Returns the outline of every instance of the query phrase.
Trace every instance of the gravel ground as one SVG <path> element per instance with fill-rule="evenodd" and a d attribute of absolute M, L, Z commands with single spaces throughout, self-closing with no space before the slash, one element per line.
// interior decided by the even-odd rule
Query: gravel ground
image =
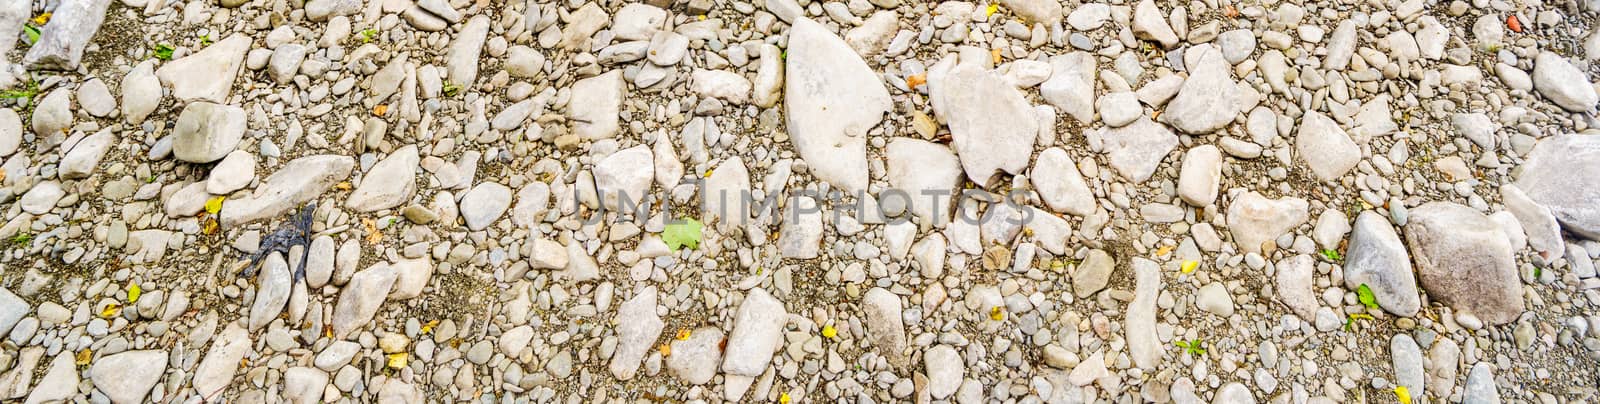
<path fill-rule="evenodd" d="M 0 56 L 0 402 L 840 402 L 1076 403 L 1594 402 L 1600 358 L 1600 84 L 1600 2 L 1219 0 L 1168 2 L 817 0 L 474 1 L 470 0 L 12 0 L 0 5 Z"/>

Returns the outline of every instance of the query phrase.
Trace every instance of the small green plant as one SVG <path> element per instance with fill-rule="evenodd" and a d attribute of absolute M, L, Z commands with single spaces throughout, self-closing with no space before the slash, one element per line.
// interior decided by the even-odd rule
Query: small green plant
<path fill-rule="evenodd" d="M 1536 266 L 1535 267 L 1533 276 L 1536 280 L 1537 279 L 1542 277 L 1542 267 Z"/>
<path fill-rule="evenodd" d="M 19 104 L 26 105 L 31 104 L 31 100 L 38 95 L 39 91 L 38 83 L 30 80 L 23 83 L 20 88 L 17 88 L 0 91 L 0 99 L 13 99 L 18 100 Z"/>
<path fill-rule="evenodd" d="M 1378 307 L 1375 297 L 1370 287 L 1366 284 L 1361 284 L 1358 288 L 1357 293 L 1359 302 L 1370 310 L 1376 310 Z"/>
<path fill-rule="evenodd" d="M 199 36 L 200 46 L 204 47 L 211 45 L 213 42 L 212 36 L 208 32 L 207 34 L 203 34 Z"/>
<path fill-rule="evenodd" d="M 1363 313 L 1349 313 L 1344 324 L 1344 330 L 1349 331 L 1353 330 L 1358 325 L 1355 321 L 1364 319 L 1367 320 L 1373 320 L 1374 318 L 1370 315 Z"/>
<path fill-rule="evenodd" d="M 175 49 L 171 44 L 157 44 L 152 50 L 153 56 L 162 60 L 171 60 L 173 56 Z"/>
<path fill-rule="evenodd" d="M 1196 339 L 1189 341 L 1180 340 L 1174 341 L 1175 345 L 1184 349 L 1186 353 L 1195 356 L 1200 356 L 1206 354 L 1206 350 L 1204 347 L 1204 341 L 1200 339 Z"/>
<path fill-rule="evenodd" d="M 1321 256 L 1330 261 L 1335 262 L 1341 262 L 1343 259 L 1342 255 L 1335 249 L 1324 249 L 1319 252 Z"/>
<path fill-rule="evenodd" d="M 362 43 L 369 43 L 375 40 L 379 32 L 374 28 L 369 28 L 361 31 L 359 33 Z"/>
<path fill-rule="evenodd" d="M 452 97 L 459 93 L 461 89 L 461 86 L 450 82 L 445 82 L 442 88 L 443 95 L 448 97 Z"/>
<path fill-rule="evenodd" d="M 662 239 L 672 251 L 677 251 L 682 247 L 686 246 L 692 249 L 697 249 L 702 237 L 703 224 L 695 219 L 686 218 L 673 223 L 667 224 L 662 234 Z"/>
<path fill-rule="evenodd" d="M 26 246 L 32 241 L 33 235 L 28 233 L 19 233 L 12 237 L 11 241 L 13 245 L 17 245 Z"/>

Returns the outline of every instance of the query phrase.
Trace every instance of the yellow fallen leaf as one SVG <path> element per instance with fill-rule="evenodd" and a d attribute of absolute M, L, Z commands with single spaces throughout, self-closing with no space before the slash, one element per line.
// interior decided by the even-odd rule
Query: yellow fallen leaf
<path fill-rule="evenodd" d="M 1173 250 L 1173 246 L 1167 245 L 1169 246 L 1163 246 L 1157 249 L 1156 254 L 1158 256 L 1165 256 L 1169 254 Z"/>
<path fill-rule="evenodd" d="M 1193 272 L 1197 269 L 1199 262 L 1194 260 L 1187 260 L 1182 263 L 1181 268 L 1181 272 L 1184 274 L 1189 274 Z"/>
<path fill-rule="evenodd" d="M 831 325 L 825 325 L 821 331 L 821 335 L 825 338 L 829 338 L 831 339 L 837 337 L 837 332 L 836 328 Z"/>
<path fill-rule="evenodd" d="M 1394 391 L 1398 397 L 1398 401 L 1402 404 L 1412 404 L 1412 400 L 1407 387 L 1403 386 L 1395 386 Z"/>
<path fill-rule="evenodd" d="M 792 400 L 790 396 L 787 392 L 782 392 L 779 399 L 780 404 L 790 404 L 791 400 Z"/>
<path fill-rule="evenodd" d="M 379 104 L 372 109 L 372 113 L 376 116 L 381 117 L 385 115 L 388 108 L 387 104 Z"/>
<path fill-rule="evenodd" d="M 222 207 L 226 197 L 221 195 L 210 198 L 206 201 L 204 207 L 205 211 L 210 214 L 218 214 Z"/>
<path fill-rule="evenodd" d="M 996 321 L 1003 321 L 1005 318 L 1005 312 L 1003 306 L 995 306 L 991 308 L 989 315 L 990 319 Z"/>
<path fill-rule="evenodd" d="M 408 363 L 408 354 L 404 352 L 387 354 L 387 367 L 395 369 L 401 369 L 407 367 Z"/>
<path fill-rule="evenodd" d="M 46 12 L 35 17 L 32 21 L 36 25 L 42 26 L 47 24 L 52 17 L 52 13 Z"/>
<path fill-rule="evenodd" d="M 691 331 L 688 329 L 680 329 L 676 334 L 675 339 L 682 341 L 689 339 L 691 335 Z"/>
<path fill-rule="evenodd" d="M 999 65 L 1002 61 L 1002 55 L 1000 49 L 993 49 L 990 51 L 993 63 Z"/>
<path fill-rule="evenodd" d="M 140 297 L 142 293 L 140 286 L 136 283 L 130 283 L 127 289 L 127 299 L 130 304 L 137 302 Z"/>
<path fill-rule="evenodd" d="M 999 4 L 992 4 L 994 3 L 988 5 L 985 11 L 986 17 L 991 16 L 998 12 L 999 8 Z"/>
<path fill-rule="evenodd" d="M 914 89 L 919 86 L 926 83 L 926 73 L 921 73 L 913 75 L 906 77 L 906 84 L 908 88 Z"/>
<path fill-rule="evenodd" d="M 377 228 L 374 220 L 367 218 L 361 218 L 362 224 L 366 232 L 366 240 L 369 244 L 376 245 L 382 240 L 382 233 Z"/>
<path fill-rule="evenodd" d="M 431 320 L 423 325 L 419 331 L 424 334 L 429 334 L 433 329 L 439 322 L 436 318 L 435 320 Z"/>
<path fill-rule="evenodd" d="M 75 361 L 75 365 L 81 366 L 89 364 L 93 356 L 93 351 L 87 348 L 80 351 L 76 354 Z"/>
<path fill-rule="evenodd" d="M 100 312 L 100 316 L 104 318 L 110 318 L 115 316 L 120 313 L 121 305 L 116 303 L 112 303 L 107 306 Z"/>
<path fill-rule="evenodd" d="M 667 357 L 665 356 L 670 356 L 671 352 L 671 345 L 667 343 L 663 343 L 658 346 L 658 349 L 662 356 Z"/>
<path fill-rule="evenodd" d="M 345 181 L 339 183 L 335 185 L 335 189 L 336 188 L 340 190 L 345 191 L 352 189 L 352 185 L 349 181 Z"/>

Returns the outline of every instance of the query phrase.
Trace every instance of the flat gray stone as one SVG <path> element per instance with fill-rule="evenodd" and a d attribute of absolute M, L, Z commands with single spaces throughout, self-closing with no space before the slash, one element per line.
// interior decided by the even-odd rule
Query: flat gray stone
<path fill-rule="evenodd" d="M 1379 305 L 1390 313 L 1404 317 L 1416 316 L 1421 307 L 1410 255 L 1388 219 L 1375 211 L 1368 210 L 1361 213 L 1356 219 L 1345 256 L 1344 269 L 1345 286 L 1349 290 L 1357 290 L 1362 285 L 1368 285 Z"/>

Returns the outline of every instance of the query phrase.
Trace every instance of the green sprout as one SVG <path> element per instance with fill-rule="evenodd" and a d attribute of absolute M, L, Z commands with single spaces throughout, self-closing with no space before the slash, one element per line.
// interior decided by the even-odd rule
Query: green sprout
<path fill-rule="evenodd" d="M 37 43 L 41 35 L 41 28 L 31 24 L 26 24 L 28 25 L 24 25 L 24 31 L 27 37 L 26 43 L 31 47 L 35 43 Z"/>
<path fill-rule="evenodd" d="M 1204 355 L 1207 351 L 1204 347 L 1204 341 L 1200 339 L 1194 339 L 1190 341 L 1177 340 L 1173 343 L 1179 347 L 1184 348 L 1185 352 L 1191 355 L 1196 356 Z"/>
<path fill-rule="evenodd" d="M 375 28 L 369 28 L 361 31 L 359 33 L 362 43 L 369 43 L 376 39 L 378 32 Z"/>
<path fill-rule="evenodd" d="M 1321 256 L 1330 261 L 1335 262 L 1341 262 L 1343 259 L 1342 255 L 1336 250 L 1332 249 L 1324 249 L 1319 252 Z"/>
<path fill-rule="evenodd" d="M 175 49 L 172 45 L 166 44 L 158 44 L 152 50 L 154 58 L 155 57 L 162 60 L 171 60 L 173 56 Z"/>
<path fill-rule="evenodd" d="M 38 95 L 39 91 L 38 83 L 30 80 L 25 82 L 20 88 L 17 88 L 0 91 L 0 99 L 13 99 L 18 100 L 19 104 L 26 105 L 31 104 L 31 100 Z"/>
<path fill-rule="evenodd" d="M 27 233 L 19 233 L 11 238 L 12 245 L 26 245 L 30 243 L 34 235 Z"/>
<path fill-rule="evenodd" d="M 199 38 L 201 47 L 210 46 L 213 42 L 212 36 L 208 33 L 200 36 Z"/>
<path fill-rule="evenodd" d="M 448 97 L 452 97 L 459 93 L 462 87 L 453 83 L 445 82 L 442 88 L 443 95 Z"/>
<path fill-rule="evenodd" d="M 1366 284 L 1361 284 L 1358 288 L 1357 293 L 1359 302 L 1365 306 L 1370 310 L 1376 310 L 1378 307 L 1375 296 L 1370 287 Z"/>

